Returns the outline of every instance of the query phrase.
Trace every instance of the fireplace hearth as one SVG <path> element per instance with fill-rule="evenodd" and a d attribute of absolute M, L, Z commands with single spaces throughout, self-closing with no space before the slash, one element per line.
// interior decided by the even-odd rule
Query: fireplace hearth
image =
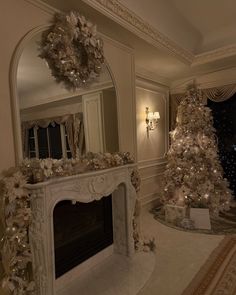
<path fill-rule="evenodd" d="M 68 200 L 59 202 L 55 207 L 53 215 L 54 229 L 54 239 L 55 261 L 55 274 L 57 278 L 64 274 L 76 266 L 93 256 L 113 243 L 112 205 L 112 198 L 110 194 L 108 197 L 103 197 L 102 199 L 88 203 L 84 203 L 78 202 L 74 204 Z"/>

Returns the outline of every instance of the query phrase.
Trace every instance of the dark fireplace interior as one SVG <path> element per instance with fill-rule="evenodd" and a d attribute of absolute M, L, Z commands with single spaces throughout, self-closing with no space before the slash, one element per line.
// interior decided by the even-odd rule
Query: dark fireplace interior
<path fill-rule="evenodd" d="M 112 200 L 111 195 L 100 199 L 101 200 L 88 203 L 82 203 L 78 202 L 74 204 L 70 201 L 62 201 L 57 204 L 54 210 L 53 216 L 54 226 L 54 238 L 55 260 L 55 266 L 56 278 L 59 277 L 113 243 L 112 209 Z"/>

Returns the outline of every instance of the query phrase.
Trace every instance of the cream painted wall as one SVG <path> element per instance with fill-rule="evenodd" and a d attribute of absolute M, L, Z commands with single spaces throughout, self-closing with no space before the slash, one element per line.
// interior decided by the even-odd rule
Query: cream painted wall
<path fill-rule="evenodd" d="M 51 21 L 53 12 L 35 5 L 24 0 L 9 0 L 7 1 L 1 1 L 0 8 L 1 6 L 0 32 L 4 39 L 4 42 L 1 42 L 1 58 L 0 77 L 1 81 L 0 94 L 0 132 L 2 140 L 0 146 L 0 171 L 6 169 L 15 164 L 15 154 L 13 128 L 15 116 L 12 116 L 11 105 L 11 99 L 9 75 L 10 75 L 10 64 L 14 51 L 22 38 L 33 28 L 47 24 Z M 112 73 L 115 83 L 119 102 L 117 106 L 118 110 L 118 118 L 119 140 L 120 150 L 125 151 L 130 151 L 136 158 L 136 132 L 135 109 L 135 94 L 134 87 L 135 83 L 134 66 L 134 59 L 132 50 L 104 36 L 103 35 L 105 56 Z"/>
<path fill-rule="evenodd" d="M 2 38 L 0 50 L 1 54 L 0 79 L 1 83 L 0 92 L 0 133 L 1 137 L 0 144 L 0 172 L 16 164 L 15 163 L 14 137 L 13 134 L 13 121 L 11 109 L 10 78 L 10 67 L 12 56 L 17 45 L 25 34 L 34 27 L 41 25 L 49 21 L 50 17 L 47 13 L 33 6 L 29 3 L 23 0 L 8 0 L 0 2 L 0 34 Z M 0 278 L 2 274 L 2 270 L 0 265 Z M 1 224 L 0 226 L 0 235 L 1 233 Z"/>
<path fill-rule="evenodd" d="M 111 74 L 115 85 L 117 98 L 118 127 L 119 139 L 119 149 L 124 152 L 129 151 L 137 160 L 137 148 L 136 125 L 135 112 L 136 114 L 135 89 L 135 77 L 134 54 L 133 50 L 107 37 L 103 36 L 105 57 L 111 70 Z"/>
<path fill-rule="evenodd" d="M 113 152 L 117 152 L 119 149 L 119 145 L 117 136 L 118 132 L 117 112 L 116 97 L 115 89 L 114 88 L 111 88 L 103 90 L 102 101 L 102 111 L 103 119 L 104 141 L 104 146 L 106 147 L 106 151 Z"/>
<path fill-rule="evenodd" d="M 48 24 L 52 20 L 53 11 L 45 10 L 25 0 L 2 0 L 0 3 L 0 34 L 2 38 L 1 46 L 0 50 L 1 54 L 0 79 L 1 83 L 0 92 L 0 132 L 1 136 L 0 145 L 0 175 L 3 170 L 7 169 L 16 164 L 16 157 L 17 153 L 15 146 L 20 145 L 13 139 L 18 137 L 13 132 L 20 120 L 18 115 L 18 120 L 16 120 L 17 109 L 13 113 L 11 106 L 14 105 L 11 100 L 13 91 L 10 86 L 12 79 L 10 76 L 11 62 L 17 46 L 22 39 L 28 32 L 37 27 Z M 104 36 L 103 35 L 104 45 L 104 51 L 106 60 L 111 70 L 115 83 L 118 99 L 117 107 L 118 113 L 119 146 L 121 151 L 130 151 L 136 157 L 136 132 L 135 109 L 135 85 L 134 62 L 134 55 L 132 50 Z M 0 278 L 2 271 L 0 265 Z M 17 133 L 20 134 L 19 128 Z"/>
<path fill-rule="evenodd" d="M 160 196 L 161 190 L 161 183 L 163 172 L 165 168 L 166 160 L 165 156 L 168 149 L 169 112 L 169 94 L 167 88 L 157 84 L 137 79 L 136 96 L 136 109 L 137 131 L 137 141 L 138 161 L 141 177 L 141 189 L 139 194 L 139 198 L 142 205 L 148 204 L 150 202 L 156 200 Z M 156 130 L 149 131 L 149 137 L 146 130 L 146 112 L 145 114 L 146 107 L 149 107 L 150 111 L 159 111 L 160 115 L 160 119 Z"/>
<path fill-rule="evenodd" d="M 143 162 L 151 159 L 156 160 L 163 158 L 166 150 L 165 147 L 165 111 L 165 97 L 160 93 L 146 89 L 142 88 L 137 88 L 136 92 L 137 110 L 137 138 L 138 160 L 139 162 Z M 158 122 L 157 128 L 154 130 L 150 130 L 147 134 L 146 125 L 145 119 L 147 114 L 145 113 L 146 107 L 149 107 L 149 110 L 153 112 L 158 111 L 160 114 L 160 118 Z"/>
<path fill-rule="evenodd" d="M 0 8 L 1 13 L 0 22 L 0 35 L 2 36 L 1 47 L 1 56 L 0 79 L 1 83 L 0 92 L 0 132 L 1 136 L 0 147 L 0 171 L 6 169 L 15 164 L 14 141 L 13 137 L 12 124 L 11 108 L 10 91 L 9 80 L 10 64 L 12 56 L 17 45 L 25 34 L 34 27 L 41 25 L 49 21 L 50 17 L 47 13 L 35 7 L 31 4 L 23 0 L 10 0 L 6 1 L 1 1 Z"/>

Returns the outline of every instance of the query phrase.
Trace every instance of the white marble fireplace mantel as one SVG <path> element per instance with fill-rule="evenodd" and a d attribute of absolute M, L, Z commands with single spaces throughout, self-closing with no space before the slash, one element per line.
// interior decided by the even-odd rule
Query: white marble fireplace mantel
<path fill-rule="evenodd" d="M 31 197 L 32 221 L 29 231 L 30 240 L 33 258 L 33 272 L 36 285 L 36 295 L 56 295 L 56 287 L 54 255 L 53 210 L 58 202 L 65 200 L 69 200 L 88 203 L 94 200 L 98 200 L 105 196 L 112 194 L 113 226 L 114 246 L 114 252 L 131 257 L 134 252 L 133 227 L 132 224 L 136 198 L 136 193 L 131 181 L 131 173 L 136 166 L 135 164 L 132 164 L 109 169 L 90 172 L 71 176 L 52 179 L 46 182 L 29 185 L 27 185 Z"/>

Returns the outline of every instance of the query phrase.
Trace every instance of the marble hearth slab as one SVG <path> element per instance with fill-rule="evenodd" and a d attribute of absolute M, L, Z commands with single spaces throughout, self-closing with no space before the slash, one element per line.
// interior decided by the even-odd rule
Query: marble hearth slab
<path fill-rule="evenodd" d="M 56 295 L 95 295 L 136 295 L 149 279 L 155 267 L 156 259 L 153 253 L 138 252 L 131 258 L 117 254 L 114 254 L 106 259 L 89 271 L 83 274 L 73 282 L 72 282 L 68 288 L 61 289 Z"/>

